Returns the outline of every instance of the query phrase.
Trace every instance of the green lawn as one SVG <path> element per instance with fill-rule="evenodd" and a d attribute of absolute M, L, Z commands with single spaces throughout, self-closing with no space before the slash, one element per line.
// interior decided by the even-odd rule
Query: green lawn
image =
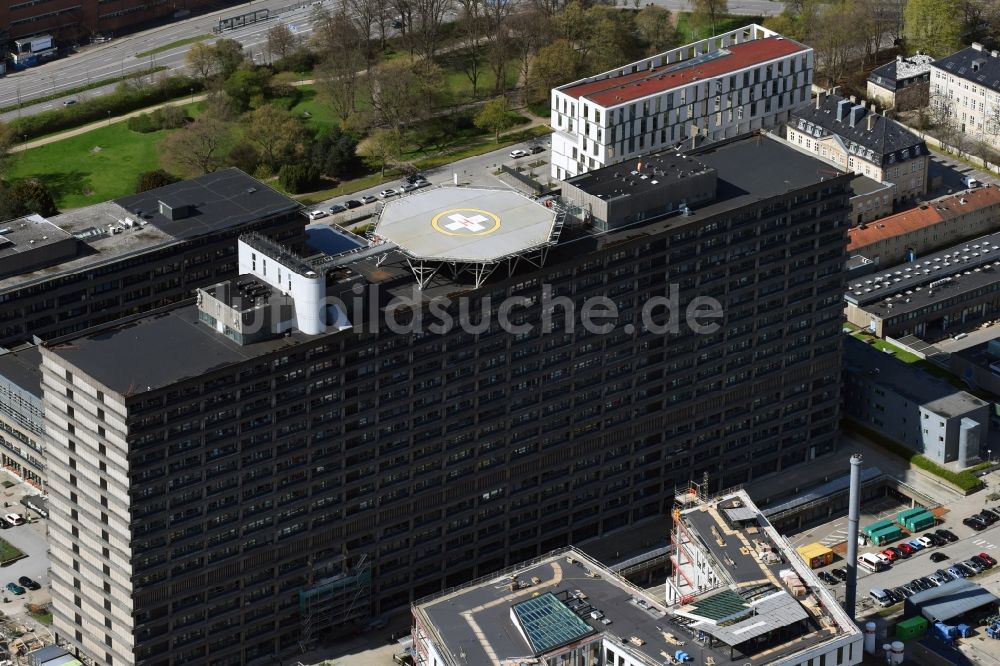
<path fill-rule="evenodd" d="M 24 553 L 17 548 L 6 541 L 7 540 L 0 539 L 0 566 L 4 565 L 24 557 Z"/>
<path fill-rule="evenodd" d="M 439 63 L 443 69 L 446 87 L 450 97 L 444 103 L 464 104 L 478 100 L 491 98 L 495 96 L 496 82 L 497 78 L 485 55 L 481 59 L 475 94 L 473 94 L 473 87 L 465 68 L 467 57 L 467 52 L 446 55 Z M 508 90 L 516 85 L 518 77 L 518 63 L 512 59 L 508 64 L 506 71 L 506 86 Z"/>
<path fill-rule="evenodd" d="M 10 176 L 12 180 L 34 177 L 44 182 L 51 192 L 59 208 L 76 208 L 116 198 L 133 192 L 136 177 L 141 172 L 160 168 L 157 145 L 168 132 L 162 131 L 145 134 L 132 132 L 121 122 L 17 154 Z"/>
<path fill-rule="evenodd" d="M 167 51 L 179 47 L 203 41 L 207 39 L 211 39 L 213 35 L 207 34 L 203 34 L 182 39 L 145 51 L 136 54 L 135 58 L 141 58 Z"/>
<path fill-rule="evenodd" d="M 53 616 L 50 608 L 45 607 L 41 609 L 29 609 L 29 615 L 37 621 L 45 625 L 51 625 L 53 620 Z"/>
<path fill-rule="evenodd" d="M 763 17 L 728 15 L 724 16 L 718 20 L 715 33 L 709 25 L 699 30 L 690 25 L 691 12 L 679 12 L 677 18 L 678 44 L 685 44 L 746 26 L 754 23 L 763 24 Z"/>

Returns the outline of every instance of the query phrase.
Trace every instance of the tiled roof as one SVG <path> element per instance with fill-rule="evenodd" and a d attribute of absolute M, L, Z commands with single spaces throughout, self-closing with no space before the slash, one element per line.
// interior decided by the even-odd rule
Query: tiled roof
<path fill-rule="evenodd" d="M 939 198 L 919 207 L 880 219 L 861 227 L 854 227 L 849 232 L 848 252 L 853 252 L 881 241 L 908 233 L 993 205 L 1000 204 L 1000 187 L 981 187 L 962 193 Z"/>
<path fill-rule="evenodd" d="M 692 82 L 716 77 L 808 50 L 808 48 L 796 42 L 777 37 L 768 37 L 730 46 L 724 49 L 691 59 L 629 74 L 587 82 L 560 90 L 572 98 L 585 98 L 602 107 L 616 106 L 637 99 L 683 86 Z"/>
<path fill-rule="evenodd" d="M 936 61 L 933 65 L 934 67 L 996 91 L 1000 91 L 1000 59 L 992 54 L 996 52 L 969 47 Z"/>
<path fill-rule="evenodd" d="M 863 160 L 880 165 L 928 154 L 924 141 L 900 124 L 881 115 L 866 111 L 853 127 L 849 122 L 851 105 L 848 101 L 847 111 L 842 120 L 837 121 L 837 106 L 844 98 L 827 93 L 820 102 L 819 108 L 814 104 L 793 111 L 788 125 L 792 128 L 819 138 L 830 135 L 836 135 L 842 140 L 845 150 Z M 868 129 L 868 116 L 874 117 L 872 128 Z"/>

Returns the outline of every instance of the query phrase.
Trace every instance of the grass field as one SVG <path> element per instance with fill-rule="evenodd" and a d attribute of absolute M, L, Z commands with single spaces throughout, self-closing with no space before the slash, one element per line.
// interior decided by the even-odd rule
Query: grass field
<path fill-rule="evenodd" d="M 754 23 L 763 24 L 763 17 L 726 15 L 719 19 L 714 33 L 709 25 L 699 30 L 690 25 L 691 12 L 678 12 L 677 17 L 678 44 L 685 44 L 742 27 Z"/>
<path fill-rule="evenodd" d="M 49 188 L 59 208 L 76 208 L 116 198 L 133 192 L 136 178 L 139 173 L 160 167 L 157 146 L 167 132 L 163 131 L 146 134 L 131 132 L 123 122 L 112 125 L 36 148 L 18 154 L 10 174 L 10 179 L 38 178 Z"/>
<path fill-rule="evenodd" d="M 5 540 L 0 539 L 0 565 L 4 565 L 24 557 L 24 553 L 14 546 Z"/>
<path fill-rule="evenodd" d="M 203 41 L 207 39 L 211 39 L 214 35 L 203 34 L 182 39 L 145 51 L 136 54 L 135 58 L 141 58 L 167 51 L 179 47 Z"/>

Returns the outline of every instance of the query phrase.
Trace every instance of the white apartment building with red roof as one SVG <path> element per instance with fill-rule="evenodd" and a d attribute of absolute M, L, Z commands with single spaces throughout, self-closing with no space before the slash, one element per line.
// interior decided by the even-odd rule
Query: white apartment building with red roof
<path fill-rule="evenodd" d="M 552 141 L 551 176 L 561 180 L 686 142 L 690 146 L 732 137 L 761 128 L 781 127 L 792 109 L 809 103 L 814 63 L 813 49 L 755 24 L 690 44 L 551 90 L 551 123 L 554 130 Z"/>

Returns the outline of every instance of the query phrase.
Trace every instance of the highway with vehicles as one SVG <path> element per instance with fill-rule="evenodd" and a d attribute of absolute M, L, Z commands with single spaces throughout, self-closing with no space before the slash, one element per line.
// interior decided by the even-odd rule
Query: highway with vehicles
<path fill-rule="evenodd" d="M 114 39 L 106 43 L 82 46 L 77 53 L 31 68 L 0 77 L 0 107 L 6 107 L 104 80 L 154 67 L 166 67 L 170 72 L 185 68 L 185 54 L 191 47 L 190 43 L 142 57 L 138 54 L 201 35 L 211 35 L 204 43 L 212 43 L 219 37 L 239 40 L 256 63 L 266 62 L 269 55 L 266 48 L 267 31 L 279 21 L 286 23 L 294 33 L 306 39 L 312 30 L 310 15 L 316 5 L 333 6 L 334 0 L 257 0 L 250 5 L 240 5 L 216 12 L 179 21 L 132 35 Z M 117 84 L 110 84 L 79 93 L 68 95 L 0 115 L 0 120 L 7 121 L 25 115 L 62 107 L 67 100 L 82 100 L 112 91 Z M 212 32 L 222 19 L 268 8 L 272 18 L 216 35 Z"/>

